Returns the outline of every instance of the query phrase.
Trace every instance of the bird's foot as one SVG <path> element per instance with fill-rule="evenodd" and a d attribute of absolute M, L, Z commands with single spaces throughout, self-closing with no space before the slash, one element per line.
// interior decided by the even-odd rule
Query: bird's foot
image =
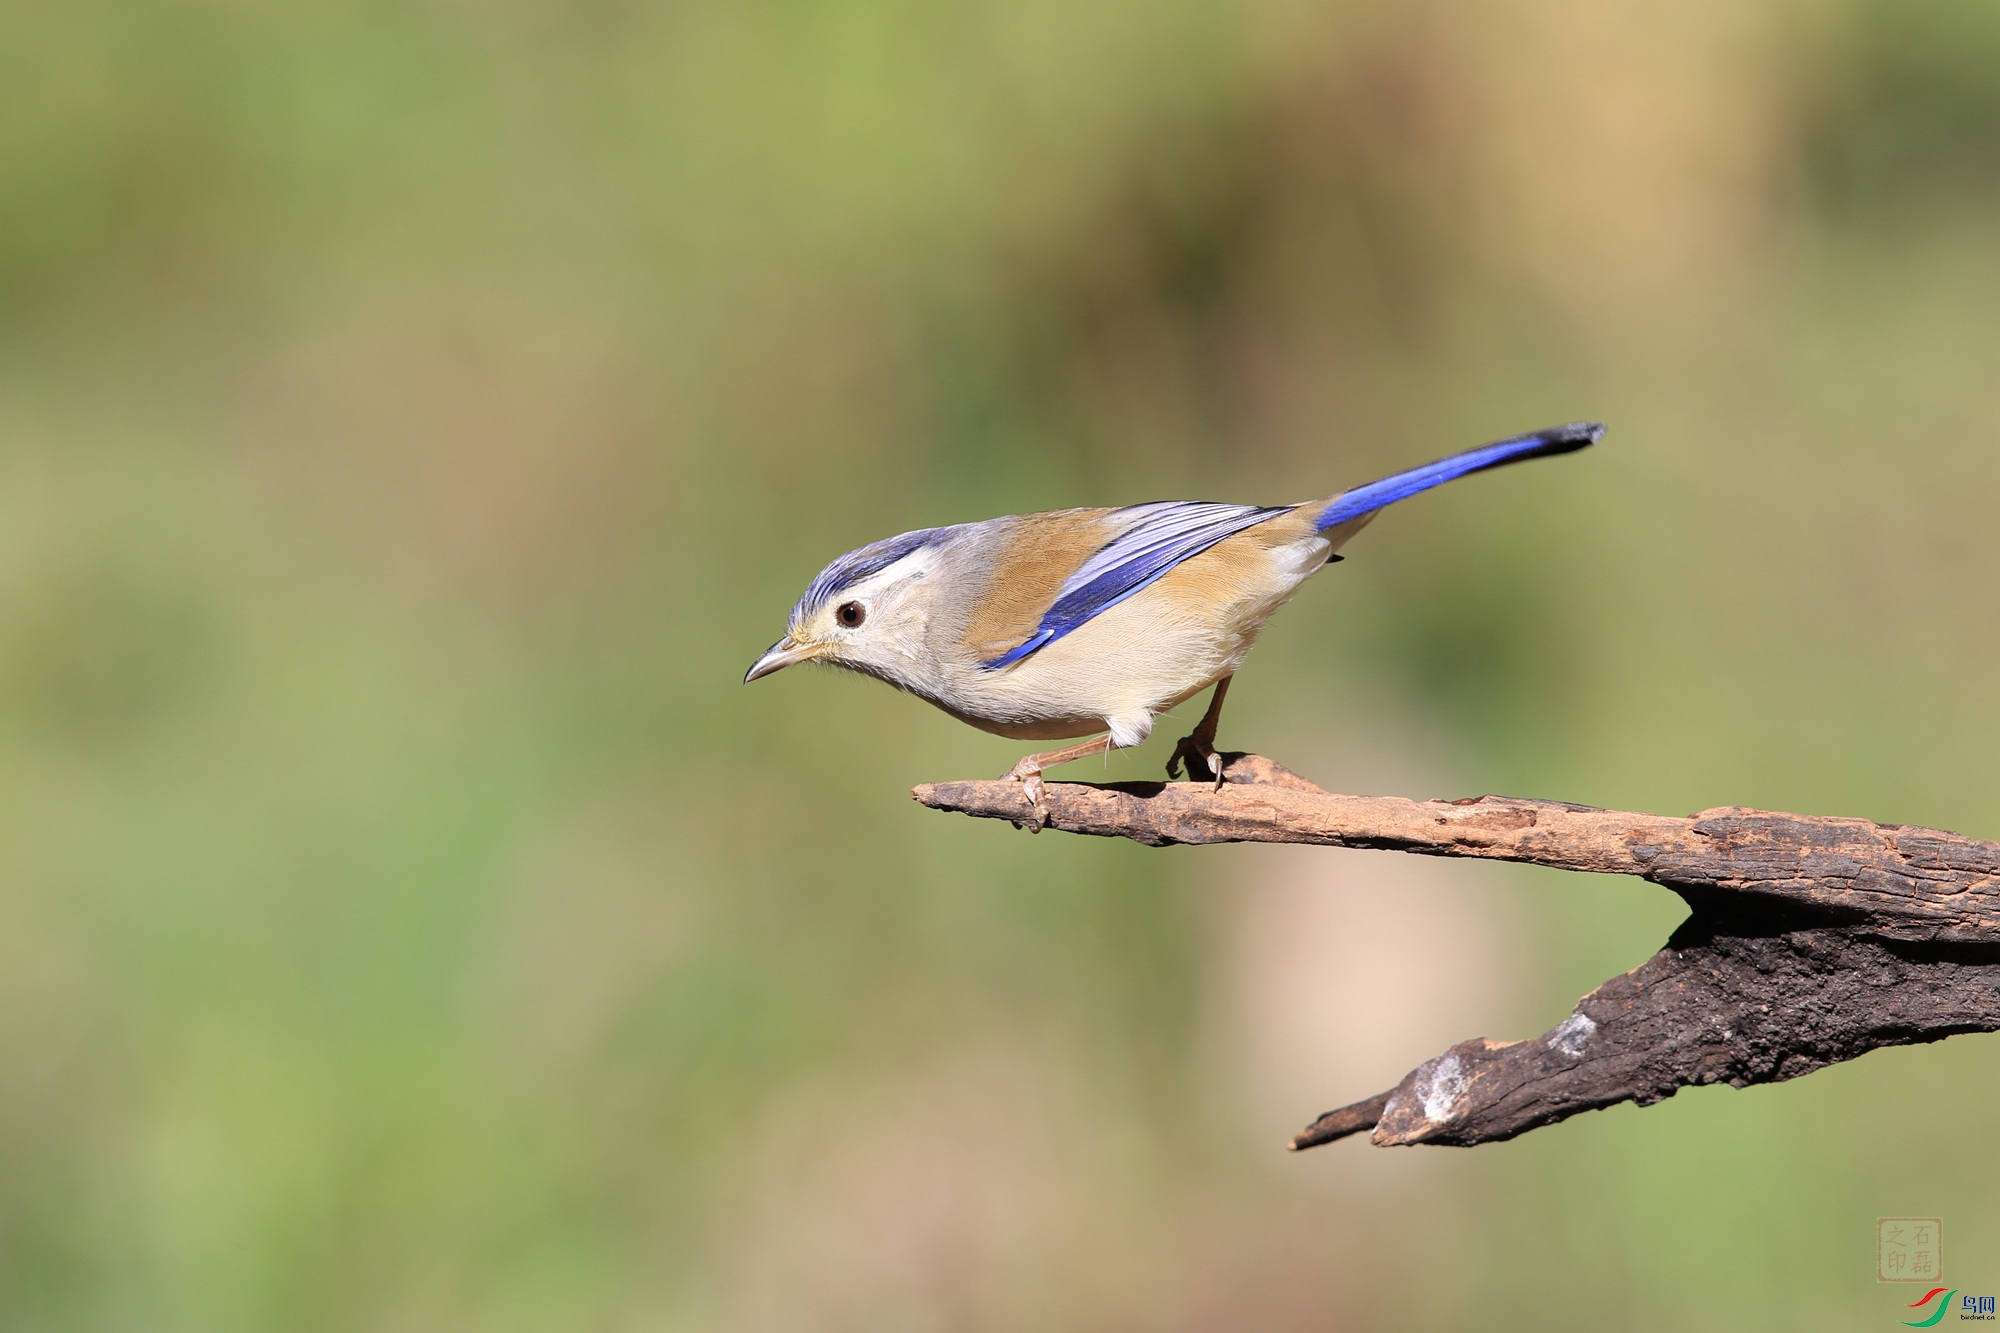
<path fill-rule="evenodd" d="M 1028 818 L 1017 823 L 1032 833 L 1038 833 L 1047 825 L 1050 815 L 1046 802 L 1042 770 L 1032 762 L 1037 756 L 1030 756 L 1018 762 L 1003 776 L 1003 780 L 1015 780 L 1022 784 L 1024 797 L 1029 808 Z"/>
<path fill-rule="evenodd" d="M 1050 812 L 1046 802 L 1042 775 L 1046 768 L 1078 759 L 1103 754 L 1111 747 L 1110 736 L 1101 736 L 1060 749 L 1023 756 L 1002 779 L 1022 782 L 1030 813 L 1027 821 L 1015 821 L 1021 826 L 1037 833 L 1050 822 Z"/>
<path fill-rule="evenodd" d="M 1181 738 L 1167 761 L 1166 771 L 1170 780 L 1178 778 L 1183 766 L 1190 781 L 1211 781 L 1218 791 L 1223 784 L 1226 761 L 1215 749 L 1212 734 L 1204 735 L 1199 727 L 1195 732 Z"/>
<path fill-rule="evenodd" d="M 1216 683 L 1205 713 L 1192 732 L 1179 740 L 1166 765 L 1169 780 L 1175 779 L 1184 763 L 1190 781 L 1212 781 L 1216 791 L 1223 785 L 1226 760 L 1219 757 L 1214 747 L 1220 714 L 1232 677 L 1223 675 Z"/>

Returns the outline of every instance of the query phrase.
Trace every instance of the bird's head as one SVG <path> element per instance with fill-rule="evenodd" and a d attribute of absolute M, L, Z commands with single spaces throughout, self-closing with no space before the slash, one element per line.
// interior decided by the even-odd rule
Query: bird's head
<path fill-rule="evenodd" d="M 745 677 L 745 684 L 798 662 L 821 661 L 901 684 L 912 681 L 920 669 L 928 612 L 940 560 L 940 530 L 930 529 L 903 534 L 851 551 L 829 564 L 811 583 L 792 610 L 787 633 L 752 665 Z"/>

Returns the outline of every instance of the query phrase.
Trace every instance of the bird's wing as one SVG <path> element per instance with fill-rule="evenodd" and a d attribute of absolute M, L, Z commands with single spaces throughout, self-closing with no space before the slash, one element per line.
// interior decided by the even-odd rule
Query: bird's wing
<path fill-rule="evenodd" d="M 1017 645 L 981 665 L 990 670 L 1005 668 L 1025 658 L 1158 580 L 1173 568 L 1235 534 L 1292 509 L 1199 502 L 1157 502 L 1111 511 L 1104 521 L 1124 525 L 1066 578 L 1033 632 Z"/>
<path fill-rule="evenodd" d="M 1287 513 L 1298 513 L 1302 535 L 1319 534 L 1336 548 L 1385 506 L 1469 473 L 1526 459 L 1570 452 L 1593 443 L 1603 432 L 1601 424 L 1580 422 L 1503 440 L 1379 480 L 1310 505 L 1272 508 L 1199 502 L 1159 502 L 1110 511 L 1069 511 L 1008 521 L 1023 526 L 1015 530 L 1002 566 L 995 569 L 982 613 L 968 627 L 966 642 L 989 671 L 1012 666 L 1160 579 L 1174 568 L 1238 533 Z"/>

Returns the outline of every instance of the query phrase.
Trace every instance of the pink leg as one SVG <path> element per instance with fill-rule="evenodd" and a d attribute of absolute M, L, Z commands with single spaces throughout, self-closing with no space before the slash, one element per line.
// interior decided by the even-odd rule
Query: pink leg
<path fill-rule="evenodd" d="M 1030 830 L 1038 832 L 1048 818 L 1041 775 L 1046 768 L 1107 752 L 1112 746 L 1110 734 L 1098 737 L 1056 750 L 1027 755 L 1017 762 L 1002 779 L 1020 780 L 1035 817 Z"/>
<path fill-rule="evenodd" d="M 1197 779 L 1196 758 L 1212 773 L 1215 786 L 1218 790 L 1223 783 L 1223 765 L 1216 755 L 1214 741 L 1224 699 L 1233 676 L 1225 676 L 1216 683 L 1207 711 L 1192 733 L 1180 739 L 1168 761 L 1166 770 L 1170 779 L 1177 778 L 1184 761 L 1189 779 Z"/>

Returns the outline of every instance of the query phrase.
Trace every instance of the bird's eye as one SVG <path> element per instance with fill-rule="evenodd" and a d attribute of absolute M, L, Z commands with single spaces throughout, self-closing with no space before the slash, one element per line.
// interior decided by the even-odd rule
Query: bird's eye
<path fill-rule="evenodd" d="M 851 601 L 840 606 L 836 613 L 839 622 L 844 626 L 851 628 L 860 626 L 866 618 L 866 611 L 861 603 Z"/>

